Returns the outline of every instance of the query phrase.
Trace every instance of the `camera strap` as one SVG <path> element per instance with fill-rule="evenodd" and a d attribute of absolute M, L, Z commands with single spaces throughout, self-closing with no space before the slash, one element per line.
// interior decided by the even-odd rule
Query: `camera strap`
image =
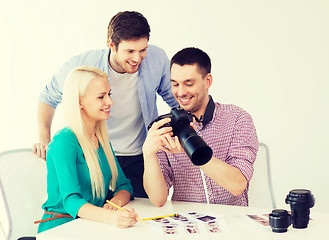
<path fill-rule="evenodd" d="M 205 175 L 203 171 L 200 169 L 202 180 L 205 193 L 206 199 L 208 204 L 210 204 L 208 192 L 205 179 Z"/>
<path fill-rule="evenodd" d="M 192 115 L 196 121 L 196 122 L 201 123 L 202 123 L 203 119 L 203 115 L 200 116 L 200 119 L 193 114 Z"/>

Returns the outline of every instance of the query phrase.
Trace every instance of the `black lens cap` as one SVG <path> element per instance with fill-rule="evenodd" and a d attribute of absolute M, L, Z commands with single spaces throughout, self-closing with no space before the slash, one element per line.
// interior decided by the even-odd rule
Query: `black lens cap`
<path fill-rule="evenodd" d="M 302 189 L 295 189 L 290 191 L 285 200 L 285 202 L 288 204 L 298 204 L 296 203 L 304 204 L 308 207 L 310 208 L 314 206 L 314 204 L 315 200 L 313 195 L 310 190 Z"/>

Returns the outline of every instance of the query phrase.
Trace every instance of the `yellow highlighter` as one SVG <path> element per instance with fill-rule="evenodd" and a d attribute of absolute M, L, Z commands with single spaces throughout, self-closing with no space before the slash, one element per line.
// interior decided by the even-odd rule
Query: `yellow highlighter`
<path fill-rule="evenodd" d="M 174 214 L 173 214 L 161 216 L 148 218 L 144 218 L 143 220 L 145 221 L 150 220 L 163 218 L 170 217 L 176 217 L 179 215 L 176 213 Z"/>

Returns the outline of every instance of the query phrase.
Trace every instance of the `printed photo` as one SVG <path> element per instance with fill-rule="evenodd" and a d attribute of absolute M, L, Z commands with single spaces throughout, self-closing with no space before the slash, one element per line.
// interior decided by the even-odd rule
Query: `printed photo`
<path fill-rule="evenodd" d="M 186 233 L 191 234 L 193 234 L 200 233 L 200 232 L 199 228 L 197 224 L 193 224 L 195 225 L 186 225 L 185 227 Z"/>
<path fill-rule="evenodd" d="M 218 223 L 213 221 L 212 222 L 208 222 L 207 225 L 207 230 L 212 233 L 215 233 L 222 232 L 222 231 Z"/>
<path fill-rule="evenodd" d="M 164 233 L 168 235 L 171 234 L 177 234 L 177 230 L 176 226 L 163 226 Z"/>
<path fill-rule="evenodd" d="M 246 215 L 250 218 L 260 224 L 264 226 L 269 226 L 269 224 L 268 215 L 264 214 L 263 217 L 262 217 L 258 215 Z"/>
<path fill-rule="evenodd" d="M 199 220 L 204 222 L 208 222 L 216 219 L 216 217 L 210 216 L 206 215 L 208 216 L 205 216 L 197 218 Z"/>

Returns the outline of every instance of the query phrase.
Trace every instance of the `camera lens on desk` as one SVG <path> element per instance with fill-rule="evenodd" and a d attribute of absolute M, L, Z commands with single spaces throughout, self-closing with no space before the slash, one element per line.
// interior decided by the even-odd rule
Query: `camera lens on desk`
<path fill-rule="evenodd" d="M 307 228 L 309 221 L 310 210 L 314 205 L 315 201 L 314 197 L 311 193 L 311 191 L 304 189 L 295 189 L 290 191 L 285 200 L 286 204 L 290 204 L 291 210 L 291 220 L 294 228 Z"/>
<path fill-rule="evenodd" d="M 276 209 L 272 211 L 272 212 L 269 216 L 269 224 L 271 227 L 273 232 L 281 233 L 286 232 L 287 232 L 287 228 L 290 226 L 291 222 L 291 217 L 289 213 L 285 210 L 281 209 Z"/>

